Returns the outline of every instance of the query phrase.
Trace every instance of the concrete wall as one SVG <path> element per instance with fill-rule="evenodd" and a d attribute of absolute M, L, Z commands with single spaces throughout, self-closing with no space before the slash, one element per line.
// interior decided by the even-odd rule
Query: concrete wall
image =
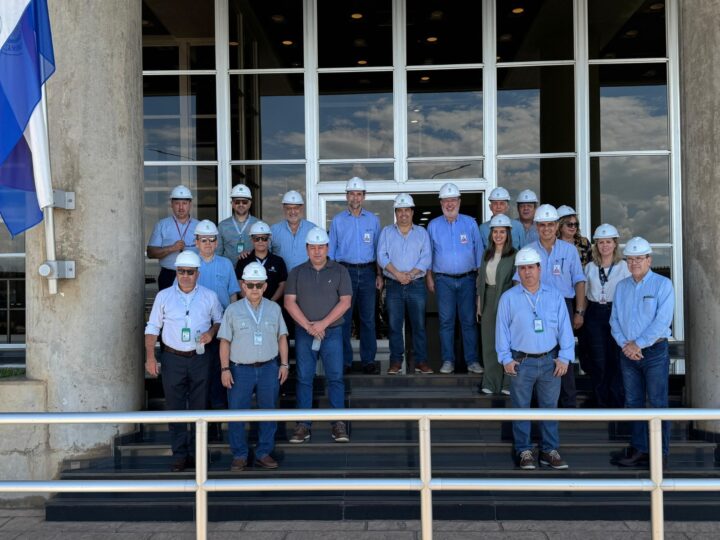
<path fill-rule="evenodd" d="M 143 333 L 144 242 L 142 224 L 142 109 L 141 2 L 135 0 L 49 0 L 57 69 L 48 86 L 48 110 L 54 187 L 76 192 L 76 211 L 56 210 L 56 241 L 58 260 L 75 260 L 77 279 L 59 282 L 59 295 L 48 296 L 46 280 L 38 275 L 37 268 L 46 259 L 42 225 L 26 233 L 27 311 L 27 380 L 3 384 L 1 410 L 62 411 L 120 411 L 141 409 L 143 386 Z M 106 451 L 114 435 L 128 427 L 58 426 L 28 431 L 32 440 L 0 430 L 0 476 L 4 479 L 50 479 L 57 475 L 62 459 Z M 34 459 L 38 448 L 44 448 L 44 459 Z"/>
<path fill-rule="evenodd" d="M 680 27 L 683 179 L 684 263 L 686 338 L 691 406 L 720 408 L 720 288 L 717 283 L 720 269 L 720 105 L 720 0 L 684 0 L 679 3 L 681 14 Z M 720 433 L 720 423 L 700 423 L 700 428 Z"/>

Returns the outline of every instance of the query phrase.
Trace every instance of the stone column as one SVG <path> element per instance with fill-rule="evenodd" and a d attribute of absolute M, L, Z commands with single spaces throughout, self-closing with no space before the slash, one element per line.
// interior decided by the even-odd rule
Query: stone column
<path fill-rule="evenodd" d="M 143 392 L 144 239 L 142 225 L 143 186 L 142 151 L 142 96 L 141 3 L 137 0 L 49 0 L 57 70 L 48 83 L 49 137 L 54 188 L 76 192 L 75 211 L 55 210 L 57 259 L 76 261 L 76 279 L 59 281 L 59 294 L 50 297 L 46 280 L 38 275 L 37 268 L 46 259 L 43 225 L 26 233 L 27 312 L 27 381 L 16 381 L 17 389 L 2 388 L 10 393 L 34 392 L 33 411 L 43 398 L 45 409 L 52 412 L 124 411 L 141 409 Z M 91 425 L 58 425 L 45 429 L 45 435 L 26 442 L 20 436 L 16 441 L 15 462 L 0 461 L 1 477 L 23 479 L 49 479 L 56 475 L 63 459 L 106 452 L 115 435 L 128 427 Z M 18 407 L 30 408 L 18 399 Z"/>
<path fill-rule="evenodd" d="M 680 13 L 680 55 L 682 120 L 683 206 L 685 325 L 686 351 L 690 388 L 690 404 L 694 407 L 720 407 L 720 288 L 718 278 L 720 271 L 720 165 L 720 37 L 717 30 L 720 26 L 720 0 L 683 0 L 678 2 Z M 720 434 L 720 422 L 700 422 L 698 428 Z"/>

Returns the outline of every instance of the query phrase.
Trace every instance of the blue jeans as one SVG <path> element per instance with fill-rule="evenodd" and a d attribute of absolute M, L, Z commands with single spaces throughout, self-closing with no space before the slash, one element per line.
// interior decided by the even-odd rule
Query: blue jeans
<path fill-rule="evenodd" d="M 414 359 L 416 364 L 422 364 L 427 362 L 427 342 L 425 326 L 425 315 L 427 294 L 424 279 L 417 279 L 406 285 L 402 285 L 397 281 L 389 278 L 385 280 L 386 295 L 385 304 L 388 312 L 390 359 L 390 363 L 399 363 L 403 362 L 404 344 L 403 325 L 407 308 L 412 336 Z"/>
<path fill-rule="evenodd" d="M 276 358 L 258 367 L 242 365 L 231 363 L 231 371 L 234 382 L 232 388 L 228 390 L 228 397 L 229 409 L 238 410 L 246 410 L 251 408 L 252 396 L 255 391 L 258 409 L 276 409 L 279 390 L 278 370 L 279 366 Z M 248 453 L 247 435 L 244 422 L 230 422 L 228 426 L 230 447 L 234 457 L 247 459 Z M 259 422 L 258 437 L 258 442 L 255 452 L 256 459 L 265 457 L 273 451 L 277 422 Z"/>
<path fill-rule="evenodd" d="M 510 391 L 514 408 L 530 408 L 533 395 L 533 389 L 535 389 L 539 408 L 555 409 L 557 406 L 561 383 L 561 378 L 553 375 L 555 367 L 553 354 L 549 354 L 540 358 L 526 358 L 520 365 L 516 366 L 517 376 L 511 378 Z M 531 436 L 531 421 L 513 421 L 514 446 L 517 453 L 532 449 Z M 542 451 L 547 452 L 559 448 L 559 433 L 557 421 L 544 421 L 539 422 L 542 440 L 541 447 Z"/>
<path fill-rule="evenodd" d="M 670 362 L 668 341 L 664 340 L 642 350 L 643 359 L 636 361 L 629 359 L 620 351 L 621 367 L 625 391 L 625 408 L 645 408 L 647 400 L 647 408 L 667 408 L 669 401 L 669 368 Z M 649 453 L 648 430 L 648 422 L 633 422 L 631 441 L 631 446 L 641 453 Z M 662 450 L 664 456 L 669 454 L 669 444 L 670 424 L 666 421 L 662 421 Z"/>
<path fill-rule="evenodd" d="M 460 321 L 464 358 L 467 365 L 479 362 L 478 345 L 478 331 L 476 323 L 476 277 L 474 273 L 462 278 L 455 278 L 439 275 L 435 275 L 435 287 L 437 299 L 440 331 L 441 358 L 443 362 L 448 361 L 455 364 L 454 344 L 455 340 L 455 327 L 456 313 Z"/>
<path fill-rule="evenodd" d="M 376 285 L 376 268 L 374 264 L 370 266 L 358 268 L 346 267 L 350 275 L 352 288 L 352 304 L 350 309 L 345 313 L 342 328 L 342 349 L 344 365 L 349 367 L 352 363 L 353 357 L 351 342 L 352 321 L 354 310 L 357 305 L 360 324 L 359 332 L 360 346 L 360 356 L 362 365 L 372 364 L 375 360 L 377 345 L 375 329 Z"/>
<path fill-rule="evenodd" d="M 297 324 L 295 341 L 297 377 L 296 389 L 297 409 L 311 409 L 313 398 L 313 381 L 315 376 L 318 353 L 323 364 L 331 408 L 338 409 L 344 409 L 345 390 L 343 374 L 342 347 L 342 326 L 326 328 L 325 337 L 321 342 L 320 352 L 312 351 L 312 343 L 314 338 Z M 302 424 L 310 426 L 312 422 L 306 421 Z"/>

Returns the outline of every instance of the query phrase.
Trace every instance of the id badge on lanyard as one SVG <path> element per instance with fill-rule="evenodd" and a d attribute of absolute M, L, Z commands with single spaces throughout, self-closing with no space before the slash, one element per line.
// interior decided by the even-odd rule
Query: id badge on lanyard
<path fill-rule="evenodd" d="M 187 327 L 185 327 L 181 329 L 181 341 L 184 342 L 190 342 L 191 338 L 191 329 Z"/>
<path fill-rule="evenodd" d="M 262 332 L 258 331 L 254 331 L 254 345 L 257 346 L 261 346 L 263 341 L 263 339 Z"/>
<path fill-rule="evenodd" d="M 544 331 L 543 322 L 540 318 L 536 317 L 533 322 L 534 328 L 535 333 L 541 333 Z"/>

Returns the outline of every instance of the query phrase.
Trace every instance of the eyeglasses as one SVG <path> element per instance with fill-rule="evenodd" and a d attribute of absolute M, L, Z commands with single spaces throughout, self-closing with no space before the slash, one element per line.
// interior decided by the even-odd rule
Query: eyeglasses
<path fill-rule="evenodd" d="M 232 199 L 232 203 L 235 204 L 246 205 L 250 204 L 250 200 L 246 199 Z"/>
<path fill-rule="evenodd" d="M 217 242 L 217 237 L 207 237 L 203 238 L 198 238 L 199 242 L 204 244 L 207 243 L 212 243 Z"/>
<path fill-rule="evenodd" d="M 177 274 L 180 275 L 186 275 L 191 276 L 195 275 L 196 271 L 195 269 L 187 269 L 179 268 L 181 269 L 177 269 Z"/>
<path fill-rule="evenodd" d="M 644 256 L 630 257 L 626 257 L 626 262 L 629 264 L 639 264 L 641 263 L 649 257 L 646 255 Z"/>
<path fill-rule="evenodd" d="M 244 282 L 245 286 L 250 290 L 255 289 L 260 289 L 264 286 L 265 282 L 257 283 Z"/>
<path fill-rule="evenodd" d="M 579 224 L 578 222 L 565 222 L 567 223 L 563 224 L 569 228 L 576 228 L 580 225 Z"/>
<path fill-rule="evenodd" d="M 269 240 L 269 236 L 253 236 L 252 239 L 255 242 L 268 242 Z"/>

